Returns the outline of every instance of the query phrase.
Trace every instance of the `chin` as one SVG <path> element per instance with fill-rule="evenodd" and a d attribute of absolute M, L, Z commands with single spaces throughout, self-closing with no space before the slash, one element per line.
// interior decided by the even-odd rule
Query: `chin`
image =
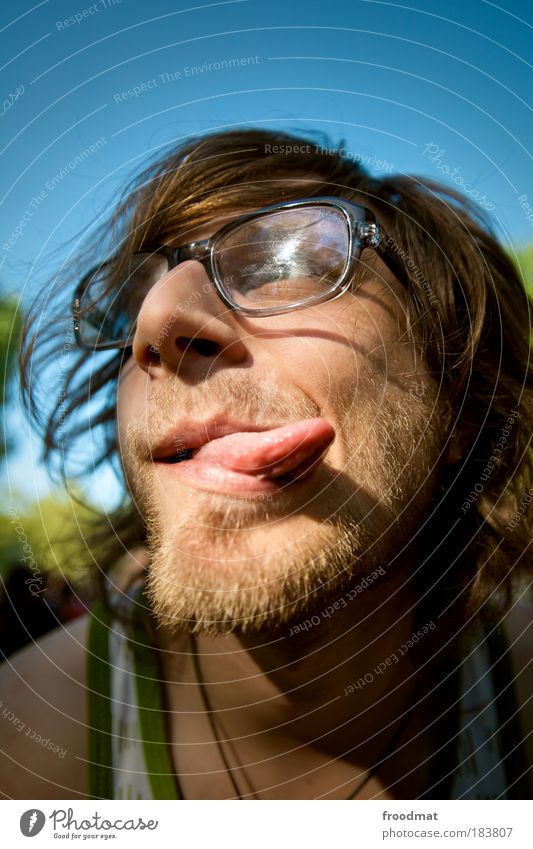
<path fill-rule="evenodd" d="M 383 562 L 384 550 L 370 543 L 370 537 L 375 537 L 375 528 L 369 536 L 363 524 L 352 517 L 341 518 L 334 514 L 327 521 L 317 522 L 315 518 L 297 513 L 261 524 L 258 514 L 252 522 L 249 513 L 236 518 L 234 511 L 218 510 L 211 505 L 209 520 L 183 520 L 170 528 L 163 520 L 148 540 L 152 556 L 147 582 L 147 593 L 160 625 L 175 632 L 200 633 L 215 635 L 234 633 L 281 633 L 332 596 L 343 592 L 356 576 L 364 574 Z"/>

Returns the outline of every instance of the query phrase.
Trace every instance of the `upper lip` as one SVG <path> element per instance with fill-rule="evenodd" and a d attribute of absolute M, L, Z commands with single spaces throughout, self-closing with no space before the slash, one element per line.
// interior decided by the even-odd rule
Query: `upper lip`
<path fill-rule="evenodd" d="M 197 449 L 214 439 L 240 432 L 259 432 L 272 429 L 281 425 L 278 424 L 262 424 L 232 420 L 219 416 L 215 416 L 206 421 L 201 422 L 191 419 L 183 420 L 171 428 L 158 440 L 154 444 L 150 454 L 151 459 L 156 462 L 166 460 L 173 457 L 181 451 Z"/>

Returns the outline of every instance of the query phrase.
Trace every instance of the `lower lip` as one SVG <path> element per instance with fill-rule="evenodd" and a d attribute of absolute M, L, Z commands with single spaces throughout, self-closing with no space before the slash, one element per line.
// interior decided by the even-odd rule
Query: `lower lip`
<path fill-rule="evenodd" d="M 163 484 L 167 481 L 169 476 L 193 487 L 198 489 L 225 494 L 236 495 L 252 499 L 271 497 L 308 478 L 312 473 L 312 469 L 291 482 L 282 478 L 269 479 L 241 473 L 226 469 L 219 465 L 194 458 L 180 463 L 168 464 L 158 464 L 158 468 L 163 472 Z"/>

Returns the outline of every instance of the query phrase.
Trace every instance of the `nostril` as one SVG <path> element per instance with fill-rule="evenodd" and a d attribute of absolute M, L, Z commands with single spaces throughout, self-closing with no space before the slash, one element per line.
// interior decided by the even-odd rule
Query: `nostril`
<path fill-rule="evenodd" d="M 181 336 L 176 338 L 176 345 L 180 350 L 187 351 L 193 350 L 205 357 L 211 357 L 221 352 L 222 348 L 219 344 L 211 340 L 203 338 L 197 338 L 193 339 Z"/>
<path fill-rule="evenodd" d="M 222 351 L 222 347 L 217 343 L 211 340 L 203 339 L 194 340 L 193 345 L 198 352 L 204 356 L 209 357 L 213 356 L 220 353 Z"/>

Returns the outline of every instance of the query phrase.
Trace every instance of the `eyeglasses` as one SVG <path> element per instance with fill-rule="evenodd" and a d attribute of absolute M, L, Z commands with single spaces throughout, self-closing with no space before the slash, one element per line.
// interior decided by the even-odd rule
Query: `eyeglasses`
<path fill-rule="evenodd" d="M 273 316 L 309 307 L 338 297 L 348 290 L 362 252 L 366 247 L 375 250 L 401 282 L 405 282 L 404 270 L 385 248 L 385 234 L 370 210 L 341 198 L 319 197 L 280 203 L 240 217 L 225 225 L 208 239 L 173 248 L 167 246 L 134 254 L 126 260 L 120 257 L 102 264 L 85 276 L 78 287 L 72 306 L 75 335 L 79 346 L 88 349 L 124 348 L 132 344 L 137 319 L 143 302 L 154 285 L 167 273 L 185 260 L 197 260 L 202 263 L 221 301 L 230 309 L 249 316 Z"/>

